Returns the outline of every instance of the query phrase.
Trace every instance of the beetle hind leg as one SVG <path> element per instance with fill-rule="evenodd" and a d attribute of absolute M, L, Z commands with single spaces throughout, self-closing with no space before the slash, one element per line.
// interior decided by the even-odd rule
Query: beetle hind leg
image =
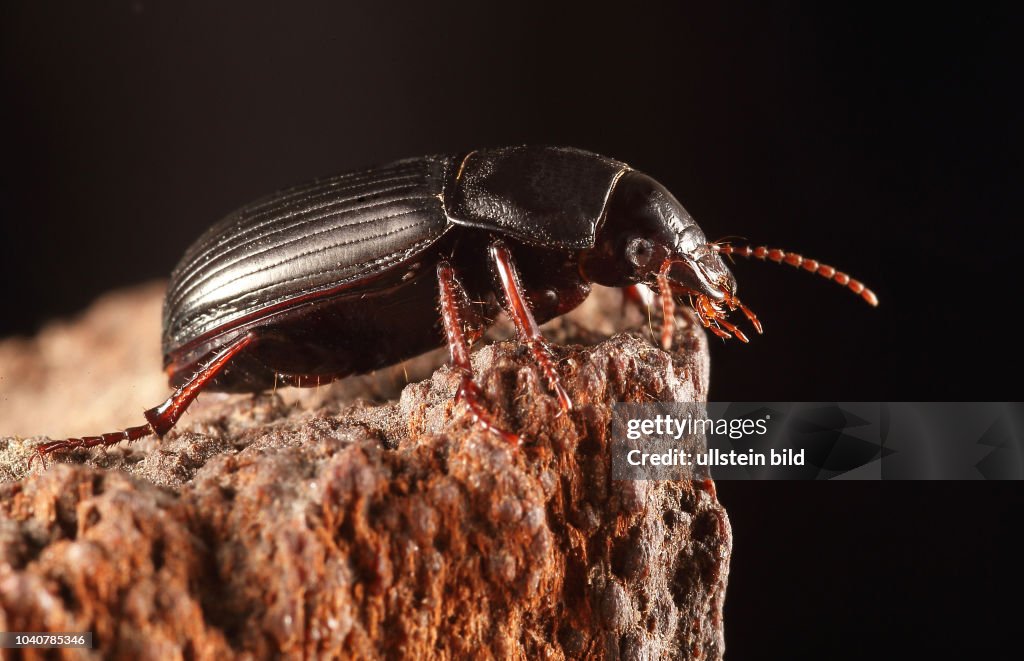
<path fill-rule="evenodd" d="M 521 441 L 518 436 L 501 429 L 496 423 L 493 417 L 482 404 L 482 393 L 473 379 L 470 355 L 470 343 L 463 328 L 462 312 L 465 308 L 467 296 L 452 267 L 446 260 L 438 263 L 437 272 L 440 296 L 440 310 L 452 364 L 461 377 L 455 401 L 466 403 L 473 421 L 513 445 L 519 445 Z"/>
<path fill-rule="evenodd" d="M 71 438 L 40 444 L 35 449 L 35 454 L 29 459 L 29 468 L 37 455 L 44 462 L 46 456 L 59 452 L 66 452 L 80 448 L 104 447 L 124 441 L 131 442 L 152 434 L 162 437 L 172 428 L 203 389 L 212 380 L 225 368 L 232 358 L 252 343 L 257 338 L 251 333 L 242 336 L 214 354 L 186 383 L 181 386 L 164 402 L 158 406 L 143 412 L 148 424 L 126 428 L 122 431 L 106 433 L 100 435 Z"/>

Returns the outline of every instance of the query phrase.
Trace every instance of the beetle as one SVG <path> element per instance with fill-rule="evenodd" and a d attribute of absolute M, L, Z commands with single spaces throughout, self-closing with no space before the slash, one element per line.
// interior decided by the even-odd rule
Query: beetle
<path fill-rule="evenodd" d="M 167 434 L 201 391 L 255 392 L 282 385 L 309 386 L 380 368 L 447 344 L 452 364 L 461 376 L 457 395 L 476 422 L 514 444 L 521 439 L 496 425 L 471 374 L 470 349 L 502 306 L 513 322 L 520 341 L 528 347 L 563 413 L 573 410 L 538 324 L 574 309 L 589 295 L 591 284 L 627 288 L 646 284 L 658 291 L 664 315 L 661 344 L 671 348 L 675 300 L 687 296 L 703 326 L 721 338 L 749 339 L 727 316 L 738 309 L 759 333 L 763 329 L 755 314 L 736 297 L 737 284 L 721 256 L 740 256 L 791 264 L 835 281 L 877 306 L 877 297 L 860 282 L 831 267 L 784 250 L 708 241 L 698 224 L 662 184 L 622 162 L 572 147 L 519 146 L 471 151 L 461 156 L 427 156 L 318 180 L 273 194 L 235 211 L 209 229 L 186 252 L 172 274 L 164 303 L 162 346 L 165 369 L 174 392 L 164 403 L 145 411 L 146 424 L 111 433 L 48 442 L 37 446 L 38 456 Z"/>

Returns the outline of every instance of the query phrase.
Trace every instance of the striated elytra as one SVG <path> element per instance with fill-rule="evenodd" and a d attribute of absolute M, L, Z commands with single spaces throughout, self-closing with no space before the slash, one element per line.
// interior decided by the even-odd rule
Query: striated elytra
<path fill-rule="evenodd" d="M 40 444 L 39 455 L 167 433 L 202 389 L 246 392 L 282 385 L 309 386 L 393 364 L 447 343 L 461 379 L 458 396 L 478 423 L 514 443 L 520 438 L 494 423 L 472 378 L 468 349 L 504 307 L 565 413 L 573 409 L 537 325 L 577 307 L 588 295 L 592 283 L 615 287 L 651 286 L 658 291 L 665 319 L 661 343 L 669 348 L 675 301 L 688 298 L 706 329 L 723 338 L 748 339 L 726 316 L 739 309 L 759 332 L 761 323 L 736 296 L 736 281 L 719 256 L 723 253 L 783 262 L 826 276 L 876 305 L 876 296 L 859 282 L 829 266 L 781 250 L 710 242 L 678 201 L 654 179 L 618 161 L 574 148 L 520 146 L 478 150 L 459 156 L 427 156 L 324 179 L 288 189 L 246 205 L 212 227 L 189 248 L 171 276 L 164 307 L 162 346 L 167 374 L 176 391 L 163 404 L 145 412 L 147 424 L 105 434 Z"/>

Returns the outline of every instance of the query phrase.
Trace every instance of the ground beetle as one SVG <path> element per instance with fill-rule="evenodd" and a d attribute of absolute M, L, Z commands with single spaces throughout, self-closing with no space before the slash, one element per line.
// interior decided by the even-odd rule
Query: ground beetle
<path fill-rule="evenodd" d="M 145 412 L 147 424 L 108 434 L 50 442 L 38 446 L 39 455 L 166 434 L 202 389 L 253 392 L 281 385 L 308 386 L 390 365 L 447 343 L 453 365 L 462 376 L 458 396 L 479 423 L 513 443 L 519 437 L 496 426 L 471 375 L 470 348 L 503 305 L 565 412 L 573 408 L 537 324 L 573 310 L 588 296 L 591 283 L 615 287 L 654 286 L 665 312 L 661 343 L 670 348 L 676 296 L 687 297 L 705 327 L 722 338 L 748 339 L 727 317 L 728 311 L 740 310 L 760 333 L 758 318 L 736 297 L 736 282 L 720 255 L 738 255 L 788 263 L 837 281 L 876 306 L 876 296 L 859 282 L 830 267 L 783 250 L 711 242 L 675 198 L 654 179 L 618 161 L 573 148 L 522 146 L 479 150 L 460 156 L 428 156 L 316 181 L 259 200 L 223 218 L 190 247 L 173 273 L 165 299 L 162 345 L 166 370 L 175 392 L 164 403 Z"/>

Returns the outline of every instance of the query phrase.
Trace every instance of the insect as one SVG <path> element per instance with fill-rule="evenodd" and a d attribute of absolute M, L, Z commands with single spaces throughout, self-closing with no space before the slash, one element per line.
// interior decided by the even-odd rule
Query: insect
<path fill-rule="evenodd" d="M 558 379 L 554 359 L 537 325 L 577 307 L 588 296 L 592 283 L 614 287 L 651 286 L 658 292 L 664 314 L 661 343 L 670 349 L 675 301 L 687 297 L 704 327 L 721 338 L 748 339 L 727 315 L 738 310 L 759 333 L 759 319 L 736 296 L 736 282 L 721 256 L 742 256 L 790 264 L 829 278 L 876 306 L 877 298 L 864 285 L 831 267 L 783 250 L 711 242 L 678 201 L 659 182 L 621 162 L 573 148 L 522 146 L 474 151 L 461 156 L 429 156 L 315 181 L 277 193 L 237 210 L 209 229 L 188 249 L 171 276 L 164 305 L 162 347 L 166 372 L 175 391 L 165 402 L 145 412 L 146 424 L 121 431 L 44 443 L 37 447 L 38 456 L 167 434 L 202 390 L 257 392 L 278 385 L 309 386 L 380 368 L 446 344 L 460 379 L 457 395 L 477 423 L 515 444 L 520 438 L 496 424 L 473 377 L 469 350 L 503 306 L 565 413 L 574 406 Z"/>

